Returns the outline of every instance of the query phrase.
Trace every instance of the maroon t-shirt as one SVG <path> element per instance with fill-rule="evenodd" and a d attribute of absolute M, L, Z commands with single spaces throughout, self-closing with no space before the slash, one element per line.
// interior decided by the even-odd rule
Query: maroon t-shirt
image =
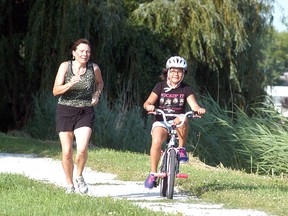
<path fill-rule="evenodd" d="M 152 91 L 153 92 L 158 95 L 158 99 L 155 104 L 155 107 L 161 109 L 166 113 L 175 114 L 184 114 L 187 101 L 187 99 L 190 95 L 194 94 L 192 90 L 191 91 L 190 86 L 182 82 L 178 88 L 165 92 L 165 88 L 169 88 L 166 81 L 163 81 L 156 84 Z M 163 120 L 162 116 L 157 115 L 155 120 L 158 121 L 163 121 Z M 175 118 L 171 117 L 169 118 L 167 118 L 168 120 L 173 119 Z"/>

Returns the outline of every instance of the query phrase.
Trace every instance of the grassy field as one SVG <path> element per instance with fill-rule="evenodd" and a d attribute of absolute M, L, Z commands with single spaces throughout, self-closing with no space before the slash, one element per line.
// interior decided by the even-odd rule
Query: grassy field
<path fill-rule="evenodd" d="M 1 199 L 1 204 L 0 215 L 48 215 L 65 215 L 69 216 L 74 215 L 84 216 L 97 215 L 160 215 L 153 212 L 141 209 L 124 200 L 114 200 L 110 198 L 97 198 L 86 196 L 82 196 L 78 194 L 68 195 L 70 194 L 65 194 L 64 190 L 60 190 L 54 186 L 34 181 L 20 175 L 6 174 L 0 174 L 0 183 L 1 187 L 0 191 Z"/>
<path fill-rule="evenodd" d="M 190 178 L 177 182 L 185 193 L 197 196 L 205 202 L 214 203 L 222 203 L 228 208 L 232 208 L 253 209 L 263 211 L 271 215 L 286 216 L 288 211 L 286 204 L 288 201 L 288 180 L 280 177 L 274 177 L 274 178 L 249 174 L 239 171 L 235 171 L 221 166 L 217 167 L 209 167 L 190 155 L 190 162 L 182 167 L 183 172 L 188 173 Z M 149 215 L 156 215 L 156 213 L 141 209 L 131 204 L 127 201 L 114 200 L 109 198 L 94 198 L 75 194 L 71 196 L 65 194 L 64 190 L 60 190 L 54 186 L 30 180 L 23 176 L 8 174 L 0 174 L 0 187 L 1 207 L 0 214 L 7 215 Z M 117 175 L 120 180 L 131 180 L 144 181 L 149 171 L 149 156 L 145 154 L 141 154 L 129 152 L 124 152 L 101 148 L 91 147 L 89 150 L 89 157 L 87 165 L 93 169 L 99 171 L 118 174 Z M 32 139 L 28 137 L 17 137 L 0 134 L 0 152 L 34 154 L 40 156 L 50 157 L 56 159 L 61 159 L 61 150 L 58 142 L 48 142 Z"/>

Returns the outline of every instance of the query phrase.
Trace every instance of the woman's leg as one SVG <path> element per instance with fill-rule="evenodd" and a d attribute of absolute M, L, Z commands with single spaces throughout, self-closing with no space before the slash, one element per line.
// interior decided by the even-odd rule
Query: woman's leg
<path fill-rule="evenodd" d="M 76 175 L 77 177 L 82 176 L 82 173 L 84 169 L 88 156 L 88 146 L 90 139 L 92 131 L 93 130 L 89 127 L 81 127 L 76 129 L 75 129 L 74 133 L 75 133 L 76 142 L 77 146 L 77 151 L 75 161 L 75 163 L 77 167 Z"/>
<path fill-rule="evenodd" d="M 73 145 L 74 133 L 70 131 L 66 132 L 60 132 L 59 135 L 60 140 L 62 149 L 62 167 L 63 167 L 66 178 L 66 180 L 69 186 L 73 185 L 73 170 L 74 166 L 73 161 Z"/>

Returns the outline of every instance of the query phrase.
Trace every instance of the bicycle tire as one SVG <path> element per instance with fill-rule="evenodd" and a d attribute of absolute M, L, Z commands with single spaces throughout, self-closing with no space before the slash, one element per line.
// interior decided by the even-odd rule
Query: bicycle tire
<path fill-rule="evenodd" d="M 174 189 L 175 180 L 176 172 L 175 174 L 176 168 L 176 151 L 173 149 L 171 149 L 168 155 L 167 160 L 167 194 L 166 192 L 167 199 L 173 199 Z"/>
<path fill-rule="evenodd" d="M 160 178 L 160 196 L 166 197 L 167 191 L 168 182 L 167 175 L 164 177 Z M 163 173 L 167 173 L 167 152 L 163 152 L 165 153 L 163 154 L 160 168 L 160 172 Z"/>

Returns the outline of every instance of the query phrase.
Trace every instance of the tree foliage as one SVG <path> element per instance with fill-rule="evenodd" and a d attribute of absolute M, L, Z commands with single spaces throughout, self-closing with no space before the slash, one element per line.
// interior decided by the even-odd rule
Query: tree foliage
<path fill-rule="evenodd" d="M 133 12 L 134 17 L 153 31 L 165 36 L 167 44 L 171 53 L 179 53 L 189 59 L 190 66 L 195 72 L 195 78 L 199 87 L 203 86 L 220 104 L 233 108 L 234 103 L 244 108 L 256 100 L 257 96 L 263 94 L 263 90 L 262 82 L 264 77 L 257 64 L 262 58 L 260 50 L 263 48 L 262 39 L 267 33 L 268 21 L 271 15 L 271 1 L 256 1 L 252 0 L 248 1 L 244 0 L 237 1 L 219 0 L 207 1 L 189 0 L 191 1 L 182 0 L 168 1 L 157 0 L 144 4 Z"/>
<path fill-rule="evenodd" d="M 7 132 L 8 127 L 11 128 L 16 127 L 20 119 L 29 111 L 29 100 L 27 100 L 31 94 L 30 90 L 27 85 L 26 73 L 23 52 L 24 49 L 23 42 L 27 32 L 27 16 L 28 6 L 27 2 L 19 3 L 16 1 L 6 1 L 2 0 L 0 6 L 1 17 L 0 20 L 0 81 L 1 88 L 0 97 L 0 108 L 1 114 L 0 119 L 1 131 Z"/>
<path fill-rule="evenodd" d="M 288 50 L 288 33 L 286 32 L 278 32 L 273 29 L 271 29 L 272 34 L 267 37 L 267 43 L 266 41 L 267 46 L 265 50 L 263 52 L 265 57 L 263 62 L 261 62 L 260 67 L 264 73 L 265 75 L 265 84 L 270 86 L 277 85 L 281 85 L 281 80 L 279 80 L 280 76 L 282 76 L 284 72 L 288 72 L 288 54 L 287 56 Z"/>
<path fill-rule="evenodd" d="M 136 105 L 141 105 L 158 79 L 167 58 L 172 55 L 182 55 L 188 60 L 190 73 L 184 78 L 190 82 L 196 91 L 207 92 L 222 106 L 233 108 L 234 103 L 245 109 L 259 97 L 262 93 L 265 75 L 258 63 L 263 60 L 264 37 L 267 33 L 273 1 L 263 0 L 241 0 L 237 1 L 221 0 L 156 0 L 152 1 L 136 0 L 69 0 L 21 0 L 2 0 L 0 10 L 2 15 L 0 19 L 1 39 L 0 43 L 1 81 L 4 90 L 1 97 L 2 103 L 7 105 L 5 109 L 13 110 L 13 122 L 28 120 L 34 95 L 42 91 L 51 90 L 59 63 L 71 57 L 71 44 L 80 37 L 84 37 L 90 40 L 92 44 L 92 60 L 100 65 L 105 83 L 105 92 L 111 106 L 117 98 L 123 101 L 122 112 Z"/>

